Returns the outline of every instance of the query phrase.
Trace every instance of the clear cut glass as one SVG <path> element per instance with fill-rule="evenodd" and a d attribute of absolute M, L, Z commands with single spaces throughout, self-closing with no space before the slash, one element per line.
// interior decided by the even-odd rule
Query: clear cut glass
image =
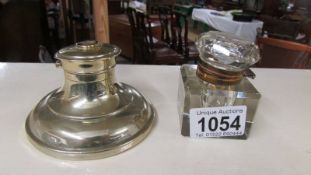
<path fill-rule="evenodd" d="M 231 34 L 215 31 L 211 31 L 206 33 L 201 34 L 200 37 L 196 43 L 197 48 L 200 54 L 200 59 L 204 62 L 216 68 L 223 70 L 238 72 L 246 69 L 252 65 L 259 61 L 260 57 L 257 46 L 252 42 L 243 39 Z"/>
<path fill-rule="evenodd" d="M 205 108 L 214 107 L 237 106 L 247 106 L 246 121 L 246 128 L 243 136 L 234 136 L 234 138 L 247 138 L 250 128 L 252 124 L 259 100 L 261 95 L 245 76 L 242 73 L 252 65 L 259 61 L 260 57 L 258 47 L 253 43 L 242 39 L 233 35 L 221 32 L 211 31 L 212 32 L 203 33 L 196 43 L 200 55 L 200 59 L 198 62 L 198 66 L 194 65 L 183 65 L 181 68 L 181 78 L 179 88 L 179 105 L 178 107 L 180 115 L 181 127 L 181 134 L 188 137 L 190 133 L 189 113 L 192 108 Z"/>
<path fill-rule="evenodd" d="M 232 106 L 247 105 L 247 113 L 245 130 L 245 134 L 241 136 L 236 136 L 232 138 L 246 139 L 249 134 L 254 118 L 258 103 L 261 96 L 260 94 L 247 78 L 243 78 L 238 84 L 226 86 L 222 85 L 217 85 L 210 83 L 204 81 L 196 76 L 197 65 L 181 65 L 181 72 L 179 88 L 178 93 L 178 109 L 180 118 L 181 132 L 182 136 L 190 136 L 189 119 L 189 114 L 191 109 L 194 108 L 218 107 L 223 106 Z"/>

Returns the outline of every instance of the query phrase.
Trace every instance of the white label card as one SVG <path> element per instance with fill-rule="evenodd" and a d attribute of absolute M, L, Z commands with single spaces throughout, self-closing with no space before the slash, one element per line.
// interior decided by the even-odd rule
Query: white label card
<path fill-rule="evenodd" d="M 190 111 L 190 136 L 195 138 L 212 137 L 217 137 L 238 136 L 243 135 L 245 130 L 246 117 L 247 107 L 245 106 L 226 106 L 222 107 L 198 108 L 192 108 Z"/>

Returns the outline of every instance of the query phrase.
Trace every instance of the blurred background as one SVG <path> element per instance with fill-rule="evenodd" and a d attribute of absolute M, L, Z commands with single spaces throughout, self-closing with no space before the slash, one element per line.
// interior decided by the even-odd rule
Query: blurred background
<path fill-rule="evenodd" d="M 93 4 L 92 0 L 0 0 L 0 62 L 54 62 L 53 54 L 62 47 L 75 43 L 79 41 L 95 39 L 93 15 Z M 150 15 L 154 14 L 153 7 L 161 5 L 169 5 L 174 6 L 188 15 L 189 21 L 189 39 L 195 40 L 199 33 L 211 30 L 208 26 L 192 20 L 191 15 L 193 8 L 204 8 L 220 10 L 242 9 L 253 12 L 257 18 L 263 21 L 265 30 L 271 33 L 271 36 L 300 43 L 310 44 L 311 22 L 310 23 L 311 0 L 143 0 L 137 1 L 145 5 L 144 10 Z M 130 62 L 133 58 L 133 50 L 130 25 L 125 10 L 132 1 L 120 0 L 108 0 L 109 28 L 110 34 L 110 42 L 119 46 L 123 49 L 122 57 Z M 161 29 L 155 28 L 155 37 L 157 33 L 161 33 Z M 283 32 L 287 29 L 292 29 L 295 31 Z M 284 26 L 279 25 L 280 21 Z"/>

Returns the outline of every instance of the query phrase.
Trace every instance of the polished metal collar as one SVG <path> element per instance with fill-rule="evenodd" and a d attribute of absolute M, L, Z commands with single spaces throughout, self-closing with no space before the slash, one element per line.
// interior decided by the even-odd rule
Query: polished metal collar
<path fill-rule="evenodd" d="M 123 83 L 116 82 L 114 69 L 115 65 L 115 57 L 120 53 L 120 49 L 115 46 L 107 44 L 100 44 L 94 41 L 85 41 L 59 51 L 55 56 L 59 61 L 58 63 L 64 70 L 65 81 L 63 86 L 51 92 L 41 99 L 41 100 L 30 113 L 26 122 L 26 130 L 31 142 L 40 150 L 57 158 L 78 160 L 108 157 L 125 151 L 142 141 L 151 129 L 156 115 L 155 110 L 149 101 L 145 99 L 143 95 L 133 87 Z"/>

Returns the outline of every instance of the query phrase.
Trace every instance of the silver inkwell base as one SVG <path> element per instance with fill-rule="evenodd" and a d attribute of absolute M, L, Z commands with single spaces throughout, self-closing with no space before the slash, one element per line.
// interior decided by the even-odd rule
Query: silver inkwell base
<path fill-rule="evenodd" d="M 115 46 L 108 44 L 101 44 L 94 41 L 85 41 L 72 46 L 62 49 L 56 54 L 57 64 L 64 69 L 65 81 L 62 87 L 51 92 L 44 97 L 30 113 L 26 122 L 26 131 L 30 140 L 37 148 L 45 153 L 58 158 L 75 160 L 94 159 L 108 157 L 122 152 L 134 146 L 144 139 L 151 129 L 156 115 L 155 110 L 149 102 L 135 88 L 123 83 L 116 83 L 114 75 L 115 61 L 115 57 L 121 53 L 120 49 Z"/>

